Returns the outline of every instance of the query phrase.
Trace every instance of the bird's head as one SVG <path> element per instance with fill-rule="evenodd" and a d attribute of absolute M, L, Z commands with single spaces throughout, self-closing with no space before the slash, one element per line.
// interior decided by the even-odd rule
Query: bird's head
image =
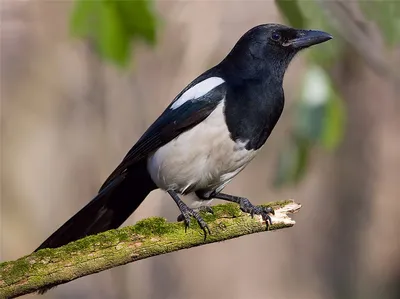
<path fill-rule="evenodd" d="M 286 69 L 293 57 L 301 50 L 309 47 L 332 39 L 331 35 L 325 32 L 316 30 L 310 30 L 296 29 L 286 26 L 278 24 L 264 24 L 255 27 L 246 32 L 239 40 L 224 61 L 228 64 L 232 65 L 237 70 L 241 72 L 243 76 L 257 76 L 262 75 L 263 71 L 271 73 L 276 76 L 283 76 Z"/>

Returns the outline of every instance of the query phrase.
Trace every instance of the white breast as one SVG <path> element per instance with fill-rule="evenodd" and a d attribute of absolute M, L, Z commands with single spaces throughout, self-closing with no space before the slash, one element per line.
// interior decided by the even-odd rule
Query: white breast
<path fill-rule="evenodd" d="M 245 149 L 246 142 L 234 142 L 230 137 L 223 112 L 224 106 L 223 100 L 210 115 L 202 122 L 193 128 L 179 136 L 167 144 L 160 148 L 152 155 L 148 159 L 148 170 L 152 178 L 158 187 L 165 190 L 174 190 L 181 193 L 187 193 L 202 189 L 211 190 L 220 189 L 236 175 L 254 158 L 256 151 Z"/>

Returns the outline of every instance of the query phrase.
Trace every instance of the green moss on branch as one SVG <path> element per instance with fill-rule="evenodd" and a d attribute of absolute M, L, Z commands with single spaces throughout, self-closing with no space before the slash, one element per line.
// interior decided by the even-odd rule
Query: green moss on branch
<path fill-rule="evenodd" d="M 258 215 L 253 218 L 242 212 L 236 204 L 221 204 L 213 207 L 214 214 L 202 214 L 212 232 L 204 242 L 204 236 L 196 221 L 192 221 L 189 229 L 185 234 L 184 223 L 169 223 L 164 218 L 154 217 L 138 221 L 135 225 L 105 232 L 94 236 L 90 236 L 56 249 L 44 249 L 14 261 L 0 263 L 0 298 L 13 298 L 36 291 L 42 287 L 61 284 L 74 280 L 78 278 L 149 257 L 188 248 L 226 240 L 253 233 L 265 231 L 266 225 Z M 266 205 L 274 207 L 276 212 L 269 230 L 274 230 L 293 226 L 295 222 L 288 217 L 287 213 L 297 212 L 301 206 L 291 201 L 277 201 Z"/>

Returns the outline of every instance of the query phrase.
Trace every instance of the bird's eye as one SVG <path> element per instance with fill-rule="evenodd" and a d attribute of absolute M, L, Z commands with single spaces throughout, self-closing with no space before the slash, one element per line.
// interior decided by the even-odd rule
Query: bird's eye
<path fill-rule="evenodd" d="M 275 32 L 276 33 L 273 33 L 271 37 L 273 39 L 271 40 L 278 41 L 281 39 L 281 35 L 280 34 Z"/>

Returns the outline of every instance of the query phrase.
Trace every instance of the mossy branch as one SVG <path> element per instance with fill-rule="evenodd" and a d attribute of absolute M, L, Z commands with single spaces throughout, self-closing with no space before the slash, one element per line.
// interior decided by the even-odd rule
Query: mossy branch
<path fill-rule="evenodd" d="M 94 236 L 90 236 L 56 249 L 44 249 L 14 261 L 5 262 L 0 264 L 0 298 L 13 298 L 36 291 L 40 288 L 62 284 L 84 276 L 146 258 L 179 250 L 234 238 L 249 234 L 265 231 L 266 225 L 258 215 L 253 218 L 242 212 L 236 204 L 221 204 L 213 207 L 214 214 L 201 214 L 213 233 L 204 241 L 204 234 L 194 220 L 185 234 L 184 223 L 169 223 L 163 218 L 150 218 L 139 221 L 135 225 L 105 232 Z M 297 211 L 302 207 L 292 201 L 272 202 L 265 206 L 272 206 L 275 210 L 275 216 L 271 216 L 273 223 L 269 230 L 275 230 L 292 226 L 296 223 L 286 215 Z"/>

